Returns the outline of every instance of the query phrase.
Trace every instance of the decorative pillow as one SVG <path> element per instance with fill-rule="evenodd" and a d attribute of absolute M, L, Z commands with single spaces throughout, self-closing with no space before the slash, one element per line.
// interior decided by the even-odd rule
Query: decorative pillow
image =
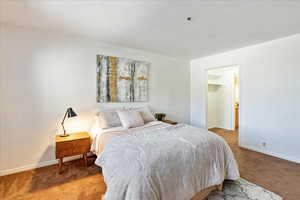
<path fill-rule="evenodd" d="M 139 112 L 135 110 L 127 110 L 129 111 L 123 110 L 118 110 L 117 112 L 118 114 L 123 127 L 127 129 L 130 128 L 132 128 L 144 125 L 144 122 L 142 117 L 141 116 L 140 112 Z"/>
<path fill-rule="evenodd" d="M 154 121 L 156 120 L 154 116 L 148 107 L 149 106 L 146 106 L 144 107 L 132 109 L 137 111 L 140 112 L 142 119 L 143 117 L 144 123 L 148 123 L 149 122 Z"/>
<path fill-rule="evenodd" d="M 118 131 L 123 131 L 127 129 L 122 126 L 119 127 L 116 127 L 102 130 L 101 134 L 109 132 Z"/>
<path fill-rule="evenodd" d="M 106 110 L 108 111 L 103 111 L 98 113 L 99 123 L 100 128 L 105 129 L 107 129 L 117 127 L 121 127 L 122 125 L 119 117 L 116 111 L 117 110 Z"/>

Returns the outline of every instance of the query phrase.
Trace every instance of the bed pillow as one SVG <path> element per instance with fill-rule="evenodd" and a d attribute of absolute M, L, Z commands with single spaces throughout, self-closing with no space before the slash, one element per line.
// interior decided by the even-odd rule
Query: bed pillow
<path fill-rule="evenodd" d="M 144 123 L 148 123 L 149 122 L 154 121 L 156 120 L 154 116 L 150 110 L 146 105 L 145 107 L 137 108 L 132 109 L 135 110 L 139 112 L 140 112 L 142 119 L 143 117 Z"/>
<path fill-rule="evenodd" d="M 140 112 L 135 110 L 118 110 L 117 112 L 121 122 L 122 126 L 127 129 L 130 128 L 132 128 L 142 126 L 144 125 L 144 121 L 142 117 L 141 116 Z"/>
<path fill-rule="evenodd" d="M 107 111 L 102 111 L 98 113 L 99 124 L 100 128 L 105 129 L 107 129 L 117 127 L 121 127 L 122 125 L 119 117 L 116 111 L 117 110 L 105 110 Z"/>

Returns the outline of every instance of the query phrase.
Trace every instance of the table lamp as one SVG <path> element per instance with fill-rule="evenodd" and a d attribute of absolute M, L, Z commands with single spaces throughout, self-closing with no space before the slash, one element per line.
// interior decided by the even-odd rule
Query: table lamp
<path fill-rule="evenodd" d="M 61 124 L 63 128 L 64 133 L 61 135 L 59 136 L 64 137 L 68 136 L 70 135 L 66 134 L 66 131 L 64 127 L 64 123 L 66 116 L 69 118 L 77 116 L 77 115 L 73 110 L 71 107 L 69 107 L 66 112 L 62 121 Z"/>

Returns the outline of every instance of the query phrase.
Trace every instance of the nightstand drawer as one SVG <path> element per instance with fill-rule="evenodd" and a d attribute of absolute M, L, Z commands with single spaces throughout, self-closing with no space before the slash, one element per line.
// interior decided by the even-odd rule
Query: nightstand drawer
<path fill-rule="evenodd" d="M 90 139 L 89 138 L 87 139 L 83 139 L 72 141 L 73 145 L 73 148 L 75 148 L 79 146 L 90 146 Z"/>
<path fill-rule="evenodd" d="M 88 153 L 90 150 L 90 146 L 76 146 L 76 147 L 68 149 L 63 149 L 59 151 L 56 151 L 56 158 L 58 158 L 70 156 L 82 154 Z"/>
<path fill-rule="evenodd" d="M 74 147 L 73 152 L 74 155 L 82 154 L 86 153 L 90 151 L 90 147 L 88 146 L 77 146 L 79 147 Z"/>
<path fill-rule="evenodd" d="M 73 156 L 74 155 L 73 150 L 72 148 L 68 149 L 64 149 L 60 151 L 56 151 L 56 158 L 60 158 L 69 156 Z"/>
<path fill-rule="evenodd" d="M 80 140 L 68 141 L 64 142 L 56 143 L 56 148 L 59 152 L 59 150 L 70 149 L 75 148 L 79 146 L 90 146 L 90 139 L 78 139 Z"/>
<path fill-rule="evenodd" d="M 61 151 L 65 149 L 72 149 L 74 145 L 73 142 L 75 141 L 65 141 L 67 142 L 62 142 L 56 143 L 56 151 Z"/>

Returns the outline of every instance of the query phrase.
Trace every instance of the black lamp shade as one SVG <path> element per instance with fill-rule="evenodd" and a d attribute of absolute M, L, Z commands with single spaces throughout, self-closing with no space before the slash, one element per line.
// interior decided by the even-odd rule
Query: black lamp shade
<path fill-rule="evenodd" d="M 69 118 L 78 116 L 77 115 L 73 110 L 71 107 L 67 109 L 67 117 Z"/>

